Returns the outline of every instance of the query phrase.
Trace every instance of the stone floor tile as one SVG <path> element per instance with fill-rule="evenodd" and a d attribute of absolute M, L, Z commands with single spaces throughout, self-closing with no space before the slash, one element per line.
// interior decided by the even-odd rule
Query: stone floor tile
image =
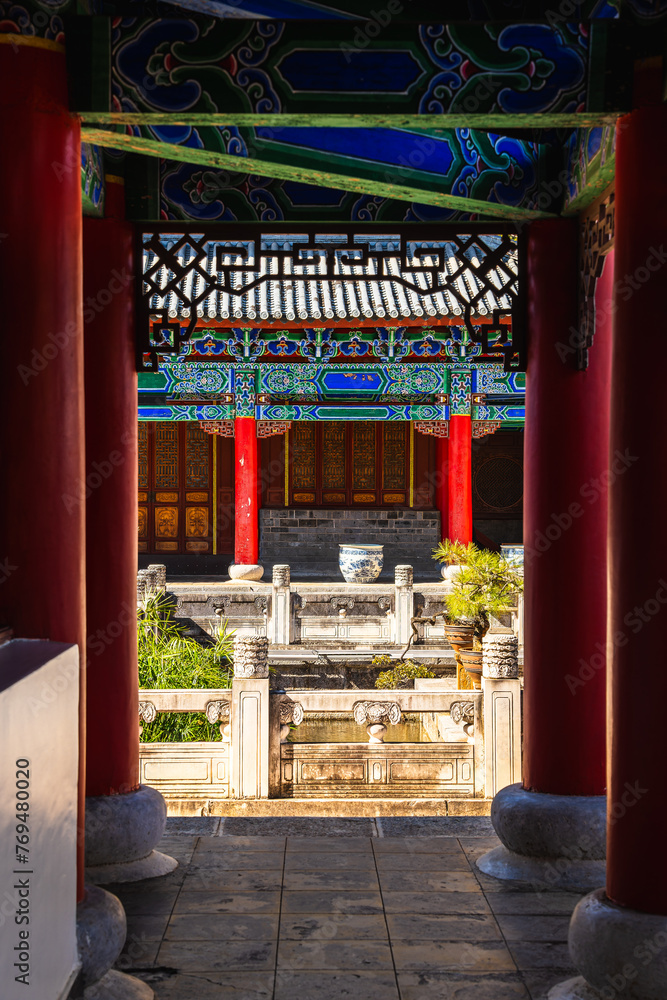
<path fill-rule="evenodd" d="M 222 942 L 204 941 L 166 941 L 161 945 L 158 955 L 158 964 L 184 971 L 202 972 L 217 971 L 267 971 L 275 968 L 276 941 L 226 941 Z"/>
<path fill-rule="evenodd" d="M 224 824 L 224 834 L 263 836 L 267 835 L 278 836 L 293 836 L 308 837 L 312 836 L 359 837 L 375 837 L 376 831 L 374 821 L 369 818 L 303 817 L 227 817 Z"/>
<path fill-rule="evenodd" d="M 384 905 L 387 913 L 408 914 L 412 913 L 427 914 L 459 914 L 466 916 L 472 913 L 491 913 L 490 908 L 482 893 L 456 892 L 435 893 L 431 892 L 418 892 L 384 891 L 383 895 Z"/>
<path fill-rule="evenodd" d="M 223 942 L 235 940 L 256 940 L 265 941 L 277 939 L 278 933 L 279 917 L 277 913 L 263 915 L 234 913 L 232 914 L 180 914 L 172 916 L 164 937 L 165 941 L 216 941 Z"/>
<path fill-rule="evenodd" d="M 379 891 L 370 892 L 354 891 L 296 891 L 284 890 L 282 898 L 282 915 L 310 914 L 383 914 L 382 898 Z"/>
<path fill-rule="evenodd" d="M 311 972 L 297 972 L 279 971 L 276 978 L 275 1000 L 340 1000 L 345 997 L 351 1000 L 400 1000 L 394 974 L 388 971 L 374 972 L 349 971 L 322 972 L 315 975 Z"/>
<path fill-rule="evenodd" d="M 390 871 L 403 870 L 416 873 L 423 871 L 452 871 L 471 872 L 471 867 L 463 853 L 451 853 L 389 854 L 376 856 L 378 871 Z"/>
<path fill-rule="evenodd" d="M 568 915 L 512 915 L 498 914 L 497 921 L 507 942 L 519 941 L 566 942 L 568 937 L 568 932 L 570 919 Z"/>
<path fill-rule="evenodd" d="M 463 850 L 479 853 L 484 853 L 497 847 L 501 843 L 496 834 L 489 836 L 488 835 L 475 837 L 465 836 L 459 836 L 458 841 Z"/>
<path fill-rule="evenodd" d="M 413 941 L 393 941 L 392 950 L 397 971 L 414 971 L 420 973 L 454 971 L 463 973 L 498 972 L 516 972 L 516 966 L 506 945 L 502 942 L 488 941 L 472 943 L 463 941 Z"/>
<path fill-rule="evenodd" d="M 222 892 L 218 890 L 203 891 L 183 893 L 179 896 L 173 909 L 174 915 L 193 914 L 215 914 L 219 913 L 252 914 L 279 913 L 281 893 L 277 891 L 245 892 Z"/>
<path fill-rule="evenodd" d="M 347 971 L 393 970 L 392 953 L 388 941 L 374 941 L 370 940 L 356 941 L 301 941 L 285 940 L 281 939 L 278 950 L 277 968 L 282 971 L 321 970 L 339 970 L 343 968 Z"/>
<path fill-rule="evenodd" d="M 214 851 L 222 854 L 230 850 L 247 852 L 249 851 L 266 852 L 284 851 L 286 839 L 284 836 L 233 836 L 224 834 L 217 837 L 200 837 L 197 843 L 197 853 L 202 852 Z"/>
<path fill-rule="evenodd" d="M 570 974 L 574 975 L 576 972 L 569 954 L 568 946 L 566 941 L 557 941 L 537 942 L 533 941 L 523 942 L 510 941 L 508 946 L 518 968 L 522 970 L 545 968 L 559 968 L 565 970 L 571 970 Z"/>
<path fill-rule="evenodd" d="M 375 870 L 375 859 L 372 852 L 358 851 L 347 852 L 342 848 L 337 853 L 301 852 L 296 851 L 288 852 L 285 856 L 285 871 L 303 871 L 318 870 L 323 871 L 346 870 Z"/>
<path fill-rule="evenodd" d="M 259 836 L 233 836 L 221 835 L 219 836 L 202 836 L 196 839 L 195 848 L 197 852 L 215 852 L 223 854 L 231 850 L 244 852 L 253 851 L 263 852 L 268 851 L 274 852 L 279 851 L 284 851 L 286 837 L 276 836 L 265 837 Z"/>
<path fill-rule="evenodd" d="M 226 870 L 206 867 L 187 875 L 183 883 L 182 892 L 187 893 L 199 891 L 219 890 L 223 892 L 242 891 L 273 891 L 281 889 L 282 880 L 282 870 L 271 870 L 265 871 L 259 870 Z"/>
<path fill-rule="evenodd" d="M 201 836 L 214 836 L 220 825 L 220 817 L 168 817 L 166 823 L 165 834 L 169 836 L 176 834 L 181 834 Z"/>
<path fill-rule="evenodd" d="M 146 976 L 140 976 L 154 988 L 157 1000 L 272 1000 L 275 975 L 273 971 L 258 973 L 233 971 L 216 972 L 210 971 L 206 973 L 180 973 L 162 978 Z"/>
<path fill-rule="evenodd" d="M 228 850 L 220 851 L 196 851 L 192 860 L 192 866 L 208 870 L 242 870 L 246 869 L 257 870 L 267 869 L 282 870 L 285 858 L 284 851 L 268 851 L 264 852 Z"/>
<path fill-rule="evenodd" d="M 431 837 L 393 837 L 378 838 L 372 841 L 372 846 L 376 855 L 399 854 L 447 854 L 462 855 L 462 849 L 457 838 L 437 836 Z"/>
<path fill-rule="evenodd" d="M 167 928 L 171 913 L 165 913 L 161 914 L 143 914 L 128 916 L 127 925 L 127 933 L 128 939 L 132 935 L 141 939 L 154 940 L 161 940 Z"/>
<path fill-rule="evenodd" d="M 581 898 L 580 894 L 565 892 L 546 892 L 542 893 L 526 892 L 485 892 L 485 896 L 492 910 L 496 914 L 536 915 L 561 914 L 570 915 Z"/>
<path fill-rule="evenodd" d="M 422 973 L 398 972 L 398 978 L 402 1000 L 529 1000 L 529 993 L 518 975 L 493 973 L 465 975 L 448 973 Z"/>
<path fill-rule="evenodd" d="M 366 915 L 335 913 L 329 914 L 305 914 L 298 916 L 282 915 L 280 926 L 280 940 L 320 940 L 355 941 L 360 940 L 388 940 L 387 927 L 384 915 L 379 913 Z"/>
<path fill-rule="evenodd" d="M 469 872 L 427 871 L 419 871 L 412 873 L 405 871 L 379 871 L 379 877 L 382 890 L 395 891 L 417 891 L 421 892 L 430 891 L 437 892 L 456 891 L 479 892 L 479 887 L 473 874 Z"/>
<path fill-rule="evenodd" d="M 288 836 L 286 850 L 288 855 L 296 853 L 341 853 L 364 852 L 372 855 L 372 840 L 370 836 L 352 837 L 346 837 L 342 843 L 340 837 L 330 836 Z"/>
<path fill-rule="evenodd" d="M 471 836 L 488 836 L 494 833 L 489 817 L 464 816 L 458 817 L 408 817 L 382 817 L 382 829 L 385 837 L 402 836 L 444 836 L 448 837 Z"/>
<path fill-rule="evenodd" d="M 330 871 L 284 871 L 284 889 L 289 890 L 314 890 L 318 889 L 333 891 L 347 890 L 370 891 L 378 888 L 378 878 L 375 869 L 370 870 Z"/>
<path fill-rule="evenodd" d="M 455 914 L 396 914 L 388 913 L 386 917 L 391 941 L 410 940 L 425 940 L 467 941 L 476 942 L 486 940 L 502 941 L 502 937 L 500 929 L 495 919 L 487 914 L 470 914 L 466 916 Z"/>

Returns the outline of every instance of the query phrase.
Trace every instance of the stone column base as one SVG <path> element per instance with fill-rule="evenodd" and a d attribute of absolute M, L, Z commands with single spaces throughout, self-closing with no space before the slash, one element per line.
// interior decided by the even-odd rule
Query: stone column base
<path fill-rule="evenodd" d="M 177 861 L 153 849 L 163 835 L 166 823 L 166 807 L 161 794 L 149 786 L 141 785 L 138 790 L 124 795 L 92 797 L 86 799 L 85 859 L 87 880 L 98 885 L 141 880 L 166 874 L 177 868 Z"/>
<path fill-rule="evenodd" d="M 136 978 L 115 970 L 110 970 L 99 982 L 87 988 L 83 994 L 83 1000 L 155 1000 L 155 993 L 149 985 Z"/>
<path fill-rule="evenodd" d="M 239 580 L 258 581 L 262 579 L 264 572 L 264 567 L 259 564 L 238 564 L 232 563 L 228 568 L 228 574 L 231 580 Z"/>
<path fill-rule="evenodd" d="M 589 891 L 605 882 L 606 824 L 606 796 L 564 796 L 525 791 L 519 783 L 504 788 L 495 796 L 492 806 L 491 817 L 494 828 L 503 845 L 478 859 L 477 865 L 484 873 L 500 879 L 529 883 L 543 889 L 549 888 L 574 891 Z"/>
<path fill-rule="evenodd" d="M 631 1000 L 664 1000 L 667 995 L 667 915 L 645 913 L 617 905 L 607 897 L 604 889 L 598 889 L 585 897 L 577 904 L 570 921 L 569 944 L 571 958 L 583 976 L 555 986 L 548 995 L 551 1000 L 613 1000 L 620 998 Z"/>
<path fill-rule="evenodd" d="M 110 893 L 93 885 L 86 885 L 84 899 L 77 907 L 77 942 L 81 968 L 69 996 L 86 1000 L 153 1000 L 155 992 L 148 986 L 139 980 L 111 969 L 119 957 L 125 942 L 127 930 L 125 912 L 119 900 Z"/>

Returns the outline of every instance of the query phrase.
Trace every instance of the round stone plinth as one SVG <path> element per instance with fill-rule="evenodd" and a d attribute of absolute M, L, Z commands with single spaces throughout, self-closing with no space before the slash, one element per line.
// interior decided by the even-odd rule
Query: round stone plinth
<path fill-rule="evenodd" d="M 264 567 L 258 564 L 231 564 L 228 568 L 228 574 L 231 580 L 237 580 L 260 581 L 264 573 Z"/>
<path fill-rule="evenodd" d="M 123 882 L 139 881 L 168 874 L 178 866 L 178 862 L 169 856 L 154 850 L 148 856 L 134 861 L 97 866 L 85 867 L 85 878 L 92 883 L 98 885 L 112 884 Z"/>
<path fill-rule="evenodd" d="M 128 881 L 135 881 L 166 874 L 177 866 L 176 861 L 153 850 L 163 835 L 166 823 L 166 806 L 161 794 L 149 786 L 141 785 L 137 790 L 124 795 L 86 798 L 86 851 L 85 855 L 87 876 L 90 880 L 100 884 Z"/>
<path fill-rule="evenodd" d="M 517 783 L 503 789 L 494 798 L 491 813 L 492 823 L 504 847 L 494 849 L 477 861 L 478 867 L 485 873 L 501 879 L 532 883 L 555 888 L 585 892 L 598 887 L 605 882 L 606 824 L 606 796 L 565 796 L 526 791 Z"/>
<path fill-rule="evenodd" d="M 93 885 L 86 885 L 84 898 L 77 906 L 77 943 L 81 967 L 79 979 L 83 987 L 96 983 L 105 975 L 119 957 L 125 942 L 127 930 L 125 911 L 118 898 L 110 893 Z"/>
<path fill-rule="evenodd" d="M 547 1000 L 601 1000 L 601 994 L 595 990 L 581 977 L 573 977 L 551 988 L 547 995 Z"/>
<path fill-rule="evenodd" d="M 499 846 L 477 860 L 477 865 L 483 873 L 503 880 L 529 883 L 539 890 L 550 889 L 580 892 L 588 891 L 593 887 L 598 887 L 605 882 L 605 861 L 579 861 L 566 858 L 536 858 L 518 854 Z"/>
<path fill-rule="evenodd" d="M 610 900 L 603 889 L 598 889 L 582 899 L 577 905 L 571 918 L 569 934 L 569 946 L 572 959 L 587 983 L 594 988 L 603 999 L 620 997 L 635 1000 L 664 1000 L 667 995 L 667 915 L 648 914 L 617 905 Z"/>
<path fill-rule="evenodd" d="M 149 985 L 140 980 L 116 970 L 110 970 L 100 981 L 87 988 L 83 994 L 83 1000 L 154 1000 L 155 994 Z"/>

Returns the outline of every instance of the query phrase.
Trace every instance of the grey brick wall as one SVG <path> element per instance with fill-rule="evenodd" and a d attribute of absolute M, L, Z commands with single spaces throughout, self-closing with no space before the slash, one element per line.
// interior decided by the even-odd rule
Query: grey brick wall
<path fill-rule="evenodd" d="M 297 563 L 320 560 L 329 563 L 338 563 L 338 544 L 383 544 L 385 567 L 403 563 L 427 565 L 431 563 L 431 551 L 440 539 L 440 514 L 436 511 L 392 510 L 357 510 L 339 509 L 325 510 L 291 509 L 278 510 L 264 509 L 260 511 L 260 559 L 265 563 L 276 562 Z"/>

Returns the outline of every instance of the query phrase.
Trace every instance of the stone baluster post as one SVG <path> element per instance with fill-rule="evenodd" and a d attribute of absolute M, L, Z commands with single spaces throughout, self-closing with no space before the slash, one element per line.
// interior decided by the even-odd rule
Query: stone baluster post
<path fill-rule="evenodd" d="M 230 798 L 267 798 L 269 793 L 269 698 L 268 639 L 264 637 L 239 636 L 234 643 L 234 677 L 232 683 L 230 765 Z"/>
<path fill-rule="evenodd" d="M 411 620 L 414 614 L 413 567 L 408 565 L 397 565 L 395 569 L 395 635 L 394 640 L 396 644 L 403 645 L 407 644 L 411 635 Z"/>
<path fill-rule="evenodd" d="M 483 665 L 482 678 L 485 757 L 485 790 L 487 798 L 494 795 L 503 787 L 521 781 L 521 694 L 518 673 L 518 641 L 516 635 L 509 633 L 488 633 L 483 640 Z"/>
<path fill-rule="evenodd" d="M 272 577 L 272 610 L 271 629 L 270 633 L 273 644 L 278 645 L 288 645 L 294 641 L 294 626 L 291 605 L 290 569 L 289 565 L 274 565 Z"/>

